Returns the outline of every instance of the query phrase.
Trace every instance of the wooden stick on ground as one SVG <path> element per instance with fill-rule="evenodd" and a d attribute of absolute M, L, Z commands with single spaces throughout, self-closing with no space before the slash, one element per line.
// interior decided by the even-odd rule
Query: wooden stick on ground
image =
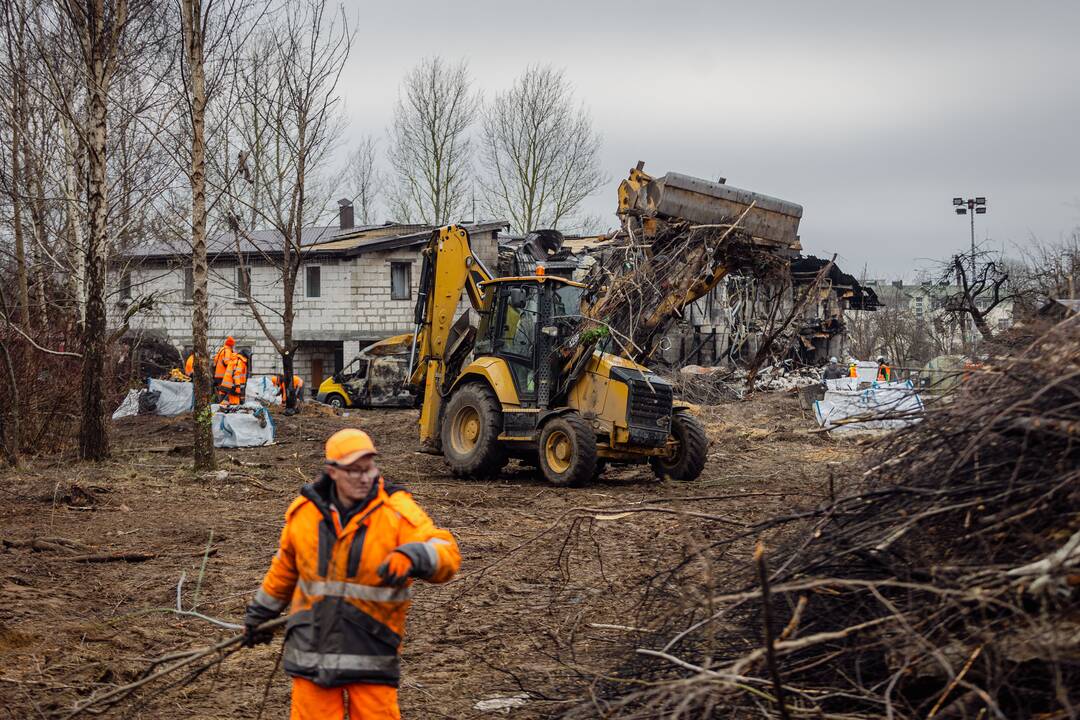
<path fill-rule="evenodd" d="M 237 644 L 243 639 L 245 634 L 241 633 L 221 641 L 214 645 L 201 650 L 193 651 L 181 660 L 169 666 L 131 683 L 116 688 L 100 696 L 91 698 L 79 704 L 68 714 L 63 719 L 68 720 L 88 711 L 95 706 L 110 701 L 106 707 L 110 706 L 121 700 L 138 688 L 183 668 L 190 666 L 199 660 Z M 275 619 L 262 624 L 257 628 L 261 631 L 273 630 L 284 625 L 287 621 L 288 616 Z"/>
<path fill-rule="evenodd" d="M 768 579 L 768 575 L 764 553 L 764 543 L 758 539 L 754 553 L 754 557 L 762 590 L 764 638 L 765 642 L 767 663 L 773 684 L 779 712 L 783 720 L 791 720 L 786 705 L 784 691 L 778 667 L 771 624 L 772 620 Z"/>

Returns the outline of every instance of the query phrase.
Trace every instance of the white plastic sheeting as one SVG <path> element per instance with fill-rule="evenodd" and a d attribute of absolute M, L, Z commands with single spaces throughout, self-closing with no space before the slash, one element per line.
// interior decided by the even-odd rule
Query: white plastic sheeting
<path fill-rule="evenodd" d="M 262 375 L 260 376 L 253 376 L 248 379 L 245 390 L 245 401 L 259 401 L 266 404 L 281 404 L 281 397 L 275 394 L 275 388 L 271 382 L 271 375 Z"/>
<path fill-rule="evenodd" d="M 140 398 L 146 394 L 156 394 L 152 414 L 167 416 L 179 415 L 192 410 L 194 403 L 192 383 L 166 381 L 154 379 L 148 379 L 146 389 L 131 390 L 111 416 L 114 420 L 125 417 L 137 415 L 140 411 Z"/>
<path fill-rule="evenodd" d="M 251 410 L 251 412 L 219 412 L 221 406 L 215 404 L 211 406 L 213 412 L 211 424 L 214 446 L 220 448 L 254 447 L 271 444 L 274 440 L 274 424 L 267 409 L 257 402 L 249 401 L 240 406 Z"/>
<path fill-rule="evenodd" d="M 113 420 L 138 414 L 139 407 L 138 402 L 139 397 L 145 390 L 131 389 L 120 405 L 111 416 Z"/>
<path fill-rule="evenodd" d="M 194 405 L 193 384 L 189 382 L 175 382 L 152 379 L 148 379 L 147 388 L 149 392 L 160 392 L 156 405 L 156 414 L 166 416 L 173 416 L 192 411 Z"/>
<path fill-rule="evenodd" d="M 836 388 L 830 386 L 823 399 L 814 403 L 815 416 L 820 426 L 827 428 L 834 432 L 853 432 L 896 429 L 919 421 L 918 415 L 923 411 L 923 402 L 910 381 L 887 383 L 875 383 L 869 388 L 862 390 L 842 388 L 843 379 L 828 382 L 835 384 Z M 855 417 L 860 420 L 851 422 Z M 899 415 L 906 417 L 889 417 Z"/>

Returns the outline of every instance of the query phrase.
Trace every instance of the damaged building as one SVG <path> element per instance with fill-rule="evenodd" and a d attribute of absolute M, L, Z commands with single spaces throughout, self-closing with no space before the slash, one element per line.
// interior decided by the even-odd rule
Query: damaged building
<path fill-rule="evenodd" d="M 685 315 L 668 330 L 655 359 L 671 366 L 741 364 L 754 356 L 766 335 L 777 334 L 777 351 L 801 364 L 818 365 L 844 353 L 846 340 L 845 311 L 874 311 L 880 304 L 874 291 L 828 260 L 810 256 L 795 255 L 779 277 L 761 278 L 738 273 L 727 275 L 712 291 L 686 308 Z M 499 275 L 531 274 L 541 264 L 548 273 L 582 280 L 601 255 L 619 246 L 622 235 L 561 237 L 556 231 L 541 231 L 525 235 L 499 235 Z"/>

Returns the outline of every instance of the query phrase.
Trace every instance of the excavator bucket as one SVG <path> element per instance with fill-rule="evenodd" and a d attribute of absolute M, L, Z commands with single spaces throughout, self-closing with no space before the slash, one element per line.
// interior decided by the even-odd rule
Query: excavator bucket
<path fill-rule="evenodd" d="M 652 178 L 643 171 L 643 163 L 639 163 L 619 186 L 619 214 L 666 220 L 684 220 L 701 225 L 732 223 L 746 212 L 739 225 L 760 244 L 772 245 L 792 250 L 799 250 L 798 226 L 803 212 L 800 205 L 762 194 L 733 187 L 723 181 L 715 182 L 673 172 L 658 178 Z"/>

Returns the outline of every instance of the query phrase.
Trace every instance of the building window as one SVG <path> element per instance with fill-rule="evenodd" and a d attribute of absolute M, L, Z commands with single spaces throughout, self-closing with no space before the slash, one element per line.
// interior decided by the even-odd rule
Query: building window
<path fill-rule="evenodd" d="M 189 267 L 185 269 L 184 282 L 183 299 L 186 301 L 193 301 L 194 285 L 193 268 Z"/>
<path fill-rule="evenodd" d="M 411 262 L 391 262 L 391 300 L 407 300 L 411 299 Z"/>
<path fill-rule="evenodd" d="M 236 283 L 237 297 L 244 300 L 250 292 L 251 276 L 250 268 L 240 267 L 236 267 Z"/>
<path fill-rule="evenodd" d="M 120 291 L 120 300 L 130 300 L 132 297 L 132 275 L 131 271 L 125 271 L 121 276 L 119 292 Z"/>
<path fill-rule="evenodd" d="M 308 298 L 321 298 L 321 266 L 306 266 L 305 273 L 305 296 Z"/>

